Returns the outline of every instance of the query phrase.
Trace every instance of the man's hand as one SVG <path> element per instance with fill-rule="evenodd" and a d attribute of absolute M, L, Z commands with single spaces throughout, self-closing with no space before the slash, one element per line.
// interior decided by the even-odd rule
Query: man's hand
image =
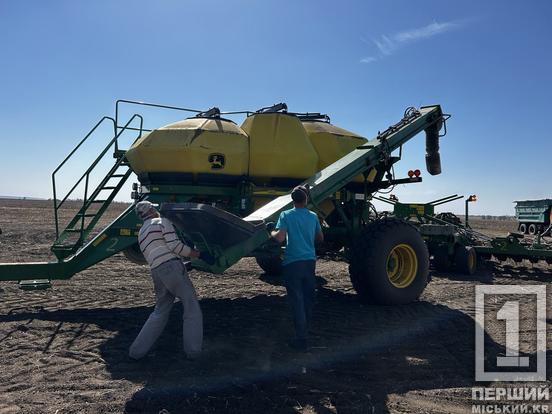
<path fill-rule="evenodd" d="M 205 252 L 201 252 L 199 256 L 199 259 L 210 265 L 211 265 L 215 264 L 216 260 L 215 257 L 208 252 L 204 251 Z"/>
<path fill-rule="evenodd" d="M 216 260 L 210 253 L 205 251 L 201 252 L 198 250 L 193 249 L 188 257 L 193 258 L 197 258 L 201 260 L 210 265 L 211 265 L 215 264 Z"/>

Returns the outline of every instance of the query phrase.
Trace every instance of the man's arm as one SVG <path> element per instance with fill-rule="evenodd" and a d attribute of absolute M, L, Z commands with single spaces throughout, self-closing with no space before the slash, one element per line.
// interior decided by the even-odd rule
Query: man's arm
<path fill-rule="evenodd" d="M 284 214 L 285 213 L 281 213 L 275 226 L 276 230 L 272 231 L 270 236 L 280 243 L 284 242 L 286 238 L 287 232 L 286 218 Z"/>
<path fill-rule="evenodd" d="M 315 235 L 315 243 L 322 243 L 324 240 L 324 236 L 322 231 L 320 229 Z"/>
<path fill-rule="evenodd" d="M 182 257 L 186 257 L 195 258 L 199 257 L 200 252 L 196 250 L 191 248 L 180 241 L 172 224 L 169 220 L 163 218 L 162 222 L 163 234 L 167 247 L 174 253 Z"/>
<path fill-rule="evenodd" d="M 284 241 L 285 241 L 287 233 L 286 229 L 278 229 L 274 231 L 272 231 L 271 235 L 274 239 L 280 243 L 281 243 Z"/>

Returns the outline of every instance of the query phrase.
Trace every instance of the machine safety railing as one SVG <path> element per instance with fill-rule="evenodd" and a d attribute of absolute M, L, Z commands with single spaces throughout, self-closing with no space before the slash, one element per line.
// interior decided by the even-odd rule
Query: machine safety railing
<path fill-rule="evenodd" d="M 85 136 L 52 173 L 54 216 L 57 243 L 64 234 L 60 230 L 59 210 L 80 185 L 84 180 L 84 189 L 83 206 L 78 214 L 69 224 L 64 231 L 69 230 L 78 232 L 81 240 L 84 230 L 85 218 L 93 215 L 85 215 L 85 210 L 90 206 L 90 202 L 103 190 L 118 190 L 124 184 L 120 182 L 115 186 L 106 187 L 107 181 L 112 178 L 122 178 L 125 182 L 129 174 L 115 174 L 117 169 L 124 164 L 124 151 L 121 152 L 118 147 L 118 140 L 123 133 L 130 130 L 139 131 L 138 139 L 142 134 L 143 130 L 143 117 L 138 114 L 134 114 L 123 127 L 118 127 L 116 119 L 106 116 L 100 119 Z M 111 123 L 113 127 L 113 137 L 92 163 L 66 194 L 66 195 L 58 201 L 58 190 L 56 182 L 56 177 L 62 168 L 103 123 Z M 116 159 L 115 164 L 101 181 L 94 191 L 89 194 L 90 178 L 91 174 L 106 154 L 114 146 L 113 154 Z M 73 226 L 76 224 L 78 215 L 81 223 L 80 228 L 76 230 Z M 129 126 L 137 119 L 139 120 L 139 128 Z"/>

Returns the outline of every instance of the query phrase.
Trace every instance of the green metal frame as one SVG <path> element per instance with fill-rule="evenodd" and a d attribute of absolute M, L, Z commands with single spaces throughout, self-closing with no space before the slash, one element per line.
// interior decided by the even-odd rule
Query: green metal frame
<path fill-rule="evenodd" d="M 519 238 L 512 235 L 504 237 L 496 237 L 491 240 L 490 245 L 474 246 L 478 255 L 484 258 L 490 258 L 492 255 L 502 260 L 509 258 L 513 259 L 515 261 L 520 261 L 526 259 L 532 262 L 543 260 L 552 265 L 552 248 L 550 245 L 537 242 L 529 244 L 522 244 Z"/>
<path fill-rule="evenodd" d="M 419 111 L 410 113 L 399 123 L 303 182 L 310 189 L 309 207 L 316 210 L 319 204 L 329 198 L 334 200 L 338 214 L 342 214 L 346 224 L 344 229 L 339 229 L 343 235 L 350 239 L 355 230 L 360 228 L 366 216 L 367 202 L 371 193 L 399 182 L 419 182 L 419 179 L 392 180 L 390 172 L 392 165 L 401 158 L 390 156 L 397 149 L 420 132 L 445 120 L 440 105 L 421 107 Z M 0 263 L 0 280 L 68 279 L 73 275 L 135 244 L 141 223 L 130 206 L 116 219 L 85 245 L 66 257 L 60 256 L 58 262 L 44 263 Z M 289 189 L 259 189 L 247 183 L 235 188 L 208 186 L 184 186 L 154 185 L 146 186 L 140 197 L 156 203 L 189 201 L 198 196 L 228 196 L 240 202 L 242 198 L 250 199 L 250 195 L 266 191 L 289 191 Z M 223 250 L 218 248 L 215 240 L 193 239 L 199 248 L 215 252 L 217 260 L 212 266 L 195 259 L 192 263 L 194 267 L 219 274 L 243 257 L 264 250 L 269 244 L 269 231 L 261 231 L 242 243 Z M 293 206 L 290 193 L 278 197 L 246 217 L 246 221 L 267 223 L 276 221 L 280 212 Z M 364 200 L 350 199 L 359 190 L 347 190 L 357 175 L 364 175 L 365 181 L 360 185 L 364 194 Z M 115 155 L 120 154 L 116 140 L 124 130 L 129 129 L 134 116 L 120 131 L 115 121 L 115 135 L 107 147 L 115 145 Z M 118 157 L 116 163 L 123 162 L 123 157 Z M 344 212 L 346 207 L 353 211 Z M 139 132 L 143 131 L 141 122 Z M 107 149 L 102 152 L 101 157 L 106 153 Z"/>

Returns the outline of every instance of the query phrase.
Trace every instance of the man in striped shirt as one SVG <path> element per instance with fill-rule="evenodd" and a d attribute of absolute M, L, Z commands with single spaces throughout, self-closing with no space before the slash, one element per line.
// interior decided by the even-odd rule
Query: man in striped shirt
<path fill-rule="evenodd" d="M 136 204 L 135 210 L 137 214 L 144 222 L 138 237 L 140 248 L 151 269 L 156 298 L 156 304 L 154 310 L 150 315 L 129 350 L 129 356 L 134 359 L 139 359 L 145 356 L 154 344 L 166 326 L 175 297 L 181 300 L 183 307 L 183 347 L 187 357 L 191 359 L 198 357 L 202 350 L 203 330 L 202 314 L 195 290 L 189 278 L 181 257 L 199 258 L 203 254 L 191 248 L 180 241 L 171 222 L 166 218 L 162 217 L 150 201 L 142 201 Z"/>

